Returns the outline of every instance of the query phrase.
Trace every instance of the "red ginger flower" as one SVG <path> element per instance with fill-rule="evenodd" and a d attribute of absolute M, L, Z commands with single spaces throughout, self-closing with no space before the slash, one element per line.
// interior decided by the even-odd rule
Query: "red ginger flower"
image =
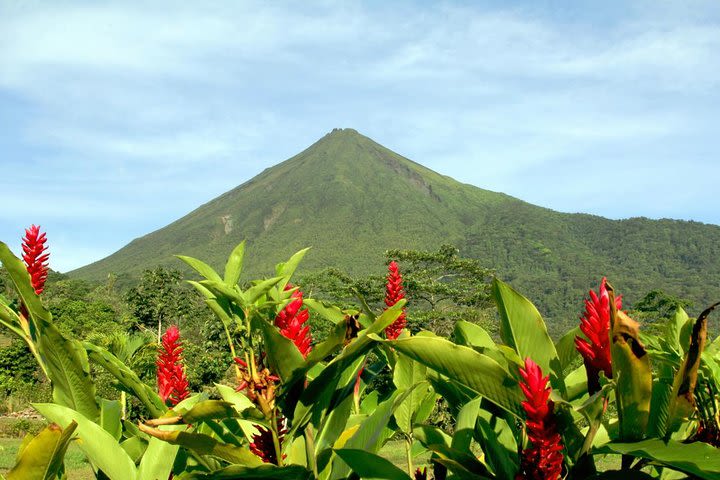
<path fill-rule="evenodd" d="M 297 290 L 291 296 L 292 300 L 287 304 L 283 310 L 279 312 L 275 319 L 275 324 L 280 330 L 281 334 L 292 341 L 305 359 L 312 349 L 311 343 L 312 339 L 310 332 L 309 326 L 305 325 L 309 317 L 309 313 L 307 309 L 301 309 L 303 302 L 303 295 L 301 291 Z M 285 287 L 285 291 L 291 289 L 293 285 L 289 284 Z"/>
<path fill-rule="evenodd" d="M 159 394 L 163 401 L 170 406 L 175 406 L 181 401 L 189 396 L 188 386 L 188 382 L 184 371 L 182 354 L 183 348 L 180 339 L 179 331 L 177 326 L 173 325 L 167 329 L 165 333 L 162 337 L 161 346 L 156 364 L 157 368 L 157 375 Z"/>
<path fill-rule="evenodd" d="M 48 274 L 48 265 L 49 253 L 46 253 L 47 248 L 46 244 L 46 233 L 40 233 L 40 227 L 32 224 L 31 227 L 25 230 L 25 236 L 22 240 L 23 259 L 30 275 L 33 288 L 38 295 L 42 293 Z"/>
<path fill-rule="evenodd" d="M 386 289 L 385 303 L 388 308 L 393 306 L 400 300 L 405 298 L 405 293 L 402 286 L 402 277 L 400 273 L 396 262 L 392 261 L 388 266 L 388 271 Z M 397 339 L 406 324 L 406 312 L 404 307 L 399 317 L 390 325 L 385 329 L 386 337 L 391 340 Z"/>
<path fill-rule="evenodd" d="M 253 436 L 252 441 L 249 446 L 251 451 L 263 460 L 263 462 L 278 465 L 277 456 L 273 440 L 272 431 L 265 427 L 258 427 L 258 433 Z M 278 440 L 281 447 L 287 430 L 285 426 L 285 420 L 281 415 L 277 421 Z M 287 456 L 283 455 L 283 459 Z"/>
<path fill-rule="evenodd" d="M 590 299 L 585 299 L 585 312 L 581 319 L 580 328 L 588 340 L 577 336 L 574 341 L 578 351 L 583 357 L 588 379 L 588 390 L 591 395 L 600 390 L 599 377 L 599 372 L 603 371 L 607 378 L 612 378 L 611 352 L 609 335 L 610 323 L 610 303 L 606 285 L 606 277 L 602 278 L 599 289 L 599 295 L 592 290 L 589 291 Z M 616 299 L 616 305 L 618 310 L 622 308 L 622 299 L 619 295 Z"/>
<path fill-rule="evenodd" d="M 557 430 L 554 414 L 554 404 L 550 397 L 551 389 L 548 385 L 549 376 L 543 377 L 541 368 L 530 359 L 526 358 L 525 367 L 518 369 L 523 381 L 520 386 L 526 398 L 522 405 L 526 413 L 526 432 L 531 445 L 522 451 L 520 470 L 515 480 L 556 480 L 560 478 L 562 469 L 563 459 L 561 438 Z"/>

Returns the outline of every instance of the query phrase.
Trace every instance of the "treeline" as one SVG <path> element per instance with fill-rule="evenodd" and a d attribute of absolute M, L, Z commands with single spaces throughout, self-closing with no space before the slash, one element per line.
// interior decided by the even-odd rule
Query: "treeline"
<path fill-rule="evenodd" d="M 223 379 L 232 369 L 225 347 L 225 333 L 196 291 L 189 286 L 183 271 L 162 267 L 146 270 L 131 287 L 122 287 L 111 274 L 103 284 L 93 284 L 57 273 L 50 273 L 43 297 L 61 331 L 75 338 L 101 345 L 130 365 L 151 385 L 155 380 L 155 357 L 159 332 L 171 325 L 179 326 L 185 340 L 185 359 L 194 367 L 187 372 L 191 390 L 198 391 Z M 455 323 L 460 319 L 479 324 L 497 338 L 497 313 L 491 297 L 490 286 L 494 272 L 476 260 L 461 257 L 456 246 L 445 245 L 436 251 L 392 250 L 385 252 L 386 262 L 395 261 L 400 265 L 407 299 L 408 328 L 413 332 L 429 330 L 443 336 L 451 336 Z M 381 310 L 386 279 L 384 274 L 352 276 L 337 267 L 300 277 L 298 283 L 306 296 L 358 311 L 365 309 Z M 23 342 L 7 338 L 0 345 L 0 408 L 6 411 L 25 407 L 29 402 L 47 399 L 50 393 L 49 386 L 40 384 L 35 360 Z M 653 289 L 634 305 L 635 315 L 646 323 L 649 329 L 665 320 L 678 307 L 688 307 L 689 301 Z M 578 312 L 576 317 L 549 323 L 550 334 L 556 338 L 561 332 L 577 325 L 577 319 L 584 307 L 583 299 L 590 288 L 596 288 L 600 278 L 595 278 L 584 291 L 572 292 L 575 302 L 564 307 Z M 315 317 L 310 317 L 315 342 L 323 342 L 329 331 L 328 323 Z M 535 296 L 542 303 L 544 289 L 568 284 L 560 282 L 543 283 L 539 274 Z M 113 389 L 111 378 L 98 382 L 99 389 Z M 0 269 L 0 290 L 6 289 L 5 273 Z M 385 272 L 380 264 L 377 272 Z"/>

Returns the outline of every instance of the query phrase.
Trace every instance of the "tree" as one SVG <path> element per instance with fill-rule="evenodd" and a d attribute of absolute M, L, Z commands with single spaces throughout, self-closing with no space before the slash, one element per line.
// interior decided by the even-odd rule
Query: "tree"
<path fill-rule="evenodd" d="M 494 272 L 482 266 L 478 260 L 459 257 L 459 249 L 451 245 L 444 244 L 436 251 L 398 250 L 389 250 L 384 254 L 388 262 L 395 261 L 399 263 L 408 302 L 408 314 L 412 330 L 427 328 L 439 334 L 449 335 L 455 322 L 460 319 L 485 323 L 491 316 L 490 309 L 492 305 L 490 281 Z"/>
<path fill-rule="evenodd" d="M 177 270 L 170 270 L 160 266 L 153 269 L 144 271 L 139 283 L 128 291 L 125 298 L 130 307 L 132 313 L 137 320 L 139 324 L 147 328 L 157 328 L 158 342 L 161 336 L 163 323 L 178 323 L 188 315 L 192 308 L 192 297 L 182 283 L 182 273 Z"/>
<path fill-rule="evenodd" d="M 449 335 L 456 320 L 460 319 L 485 323 L 493 316 L 490 283 L 493 271 L 482 266 L 479 261 L 460 257 L 458 249 L 451 245 L 443 245 L 436 251 L 402 250 L 389 250 L 385 252 L 387 263 L 394 260 L 399 264 L 408 303 L 408 325 L 412 330 L 429 329 L 439 334 Z M 359 278 L 354 278 L 335 268 L 329 268 L 318 273 L 305 276 L 299 283 L 307 295 L 333 302 L 344 308 L 359 308 L 357 297 L 361 296 L 370 306 L 379 310 L 383 308 L 385 275 L 371 275 Z"/>

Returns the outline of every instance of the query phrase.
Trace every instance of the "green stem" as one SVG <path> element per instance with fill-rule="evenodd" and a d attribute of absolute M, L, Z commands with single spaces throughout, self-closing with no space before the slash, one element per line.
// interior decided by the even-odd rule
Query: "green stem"
<path fill-rule="evenodd" d="M 307 462 L 311 467 L 315 478 L 319 477 L 318 476 L 317 464 L 315 454 L 315 449 L 314 438 L 313 433 L 309 424 L 304 431 L 305 442 Z"/>
<path fill-rule="evenodd" d="M 407 463 L 408 473 L 412 479 L 415 473 L 413 466 L 412 455 L 412 444 L 413 440 L 411 435 L 407 435 L 405 439 L 406 454 L 407 458 Z"/>
<path fill-rule="evenodd" d="M 278 467 L 283 465 L 282 453 L 282 449 L 280 443 L 278 432 L 277 412 L 276 409 L 273 409 L 271 422 L 272 421 L 271 429 L 276 456 L 277 463 Z"/>
<path fill-rule="evenodd" d="M 231 352 L 232 360 L 234 365 L 236 376 L 237 382 L 240 382 L 241 373 L 240 369 L 238 365 L 234 360 L 237 356 L 233 341 L 227 326 L 223 324 L 224 328 L 227 338 L 229 347 Z"/>

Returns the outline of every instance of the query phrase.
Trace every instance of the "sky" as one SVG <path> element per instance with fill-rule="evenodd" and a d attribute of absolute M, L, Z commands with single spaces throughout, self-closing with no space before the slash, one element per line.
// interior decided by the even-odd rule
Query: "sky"
<path fill-rule="evenodd" d="M 481 188 L 504 192 L 535 204 L 565 212 L 587 212 L 611 218 L 673 218 L 720 224 L 720 2 L 708 1 L 368 2 L 266 2 L 262 1 L 156 2 L 7 1 L 0 3 L 0 239 L 18 251 L 23 229 L 34 222 L 48 231 L 52 268 L 65 272 L 103 258 L 138 237 L 162 227 L 305 148 L 336 127 L 354 129 L 393 150 L 436 171 Z"/>

